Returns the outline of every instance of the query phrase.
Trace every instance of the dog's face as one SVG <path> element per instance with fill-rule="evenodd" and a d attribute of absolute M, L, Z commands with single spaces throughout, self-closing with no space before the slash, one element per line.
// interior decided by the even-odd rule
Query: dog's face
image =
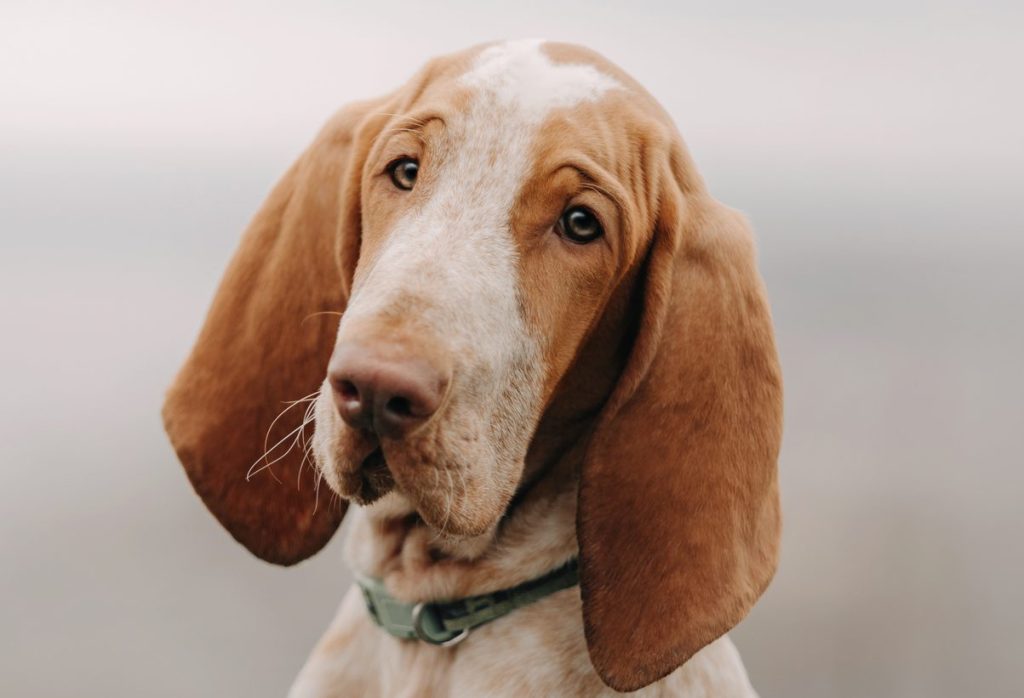
<path fill-rule="evenodd" d="M 434 60 L 397 93 L 340 110 L 279 183 L 254 219 L 226 273 L 196 345 L 169 393 L 163 412 L 168 433 L 196 491 L 230 533 L 263 559 L 289 565 L 317 552 L 336 530 L 346 509 L 318 501 L 320 476 L 346 500 L 377 506 L 385 515 L 417 514 L 443 537 L 487 542 L 524 476 L 544 478 L 544 458 L 562 459 L 578 476 L 576 525 L 585 634 L 595 669 L 610 687 L 632 691 L 666 674 L 738 622 L 762 592 L 775 570 L 779 531 L 777 458 L 781 435 L 781 381 L 768 306 L 746 222 L 711 197 L 668 116 L 638 84 L 592 51 L 565 45 L 510 41 Z M 315 416 L 313 474 L 301 441 Z M 305 416 L 285 404 L 317 394 Z"/>
<path fill-rule="evenodd" d="M 555 64 L 536 42 L 495 45 L 467 61 L 456 61 L 402 112 L 391 117 L 371 147 L 361 176 L 362 240 L 349 304 L 340 324 L 333 359 L 317 403 L 314 452 L 325 479 L 337 493 L 365 504 L 394 489 L 433 527 L 452 536 L 482 535 L 498 520 L 515 490 L 538 418 L 631 259 L 637 233 L 629 193 L 641 186 L 619 152 L 631 131 L 640 132 L 627 105 L 631 90 L 610 74 L 585 63 Z M 413 423 L 390 429 L 387 422 L 404 419 Z M 382 371 L 397 385 L 380 386 Z M 388 414 L 395 404 L 407 414 Z M 373 399 L 377 405 L 351 404 Z"/>

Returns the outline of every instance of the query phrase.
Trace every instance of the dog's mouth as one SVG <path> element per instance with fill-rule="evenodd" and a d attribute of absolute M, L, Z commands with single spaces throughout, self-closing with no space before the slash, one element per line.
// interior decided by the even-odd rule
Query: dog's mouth
<path fill-rule="evenodd" d="M 351 498 L 361 505 L 369 505 L 390 492 L 395 487 L 395 481 L 385 459 L 382 448 L 378 445 L 362 462 L 358 470 L 358 484 L 357 489 Z"/>
<path fill-rule="evenodd" d="M 336 476 L 337 493 L 357 506 L 367 507 L 383 502 L 392 502 L 374 513 L 401 511 L 403 516 L 416 512 L 425 526 L 448 540 L 461 540 L 478 537 L 488 533 L 508 502 L 499 500 L 502 492 L 495 487 L 472 489 L 473 474 L 458 469 L 458 463 L 444 462 L 438 464 L 424 460 L 422 451 L 408 449 L 401 445 L 385 441 L 383 446 L 374 433 L 353 431 L 352 454 L 346 458 L 340 455 L 327 464 Z M 394 500 L 387 495 L 397 495 Z"/>

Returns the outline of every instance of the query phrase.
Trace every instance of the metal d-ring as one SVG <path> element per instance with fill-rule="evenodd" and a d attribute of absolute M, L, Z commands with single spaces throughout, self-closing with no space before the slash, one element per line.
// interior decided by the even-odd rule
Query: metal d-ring
<path fill-rule="evenodd" d="M 424 610 L 428 603 L 420 602 L 415 605 L 412 611 L 412 623 L 414 632 L 419 639 L 427 643 L 443 647 L 451 647 L 459 643 L 469 635 L 469 629 L 465 628 L 461 629 L 458 634 L 444 641 L 439 641 L 428 635 L 421 625 Z"/>

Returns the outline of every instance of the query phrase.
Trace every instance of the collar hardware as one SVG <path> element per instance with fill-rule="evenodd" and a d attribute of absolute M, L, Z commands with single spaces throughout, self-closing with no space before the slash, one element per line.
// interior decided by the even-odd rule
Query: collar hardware
<path fill-rule="evenodd" d="M 429 609 L 433 611 L 433 604 L 421 602 L 415 605 L 412 610 L 412 625 L 417 638 L 425 642 L 445 647 L 450 647 L 455 645 L 462 641 L 469 635 L 470 628 L 463 628 L 455 635 L 447 640 L 439 641 L 432 637 L 425 630 L 423 624 L 423 613 Z"/>

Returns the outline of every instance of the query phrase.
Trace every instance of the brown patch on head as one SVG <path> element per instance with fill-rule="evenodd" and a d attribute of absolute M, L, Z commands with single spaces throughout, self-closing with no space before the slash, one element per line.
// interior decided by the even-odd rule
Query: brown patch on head
<path fill-rule="evenodd" d="M 650 178 L 647 163 L 671 142 L 663 127 L 635 104 L 642 99 L 634 91 L 615 90 L 598 101 L 559 110 L 546 120 L 533 146 L 533 168 L 519 196 L 512 218 L 520 243 L 520 274 L 523 302 L 536 334 L 545 338 L 546 381 L 544 394 L 549 399 L 601 326 L 614 296 L 626 296 L 651 238 L 656 204 L 654 191 L 658 183 Z M 558 234 L 559 216 L 577 206 L 590 211 L 600 223 L 604 235 L 593 243 L 577 244 Z M 621 326 L 620 319 L 609 324 Z"/>

